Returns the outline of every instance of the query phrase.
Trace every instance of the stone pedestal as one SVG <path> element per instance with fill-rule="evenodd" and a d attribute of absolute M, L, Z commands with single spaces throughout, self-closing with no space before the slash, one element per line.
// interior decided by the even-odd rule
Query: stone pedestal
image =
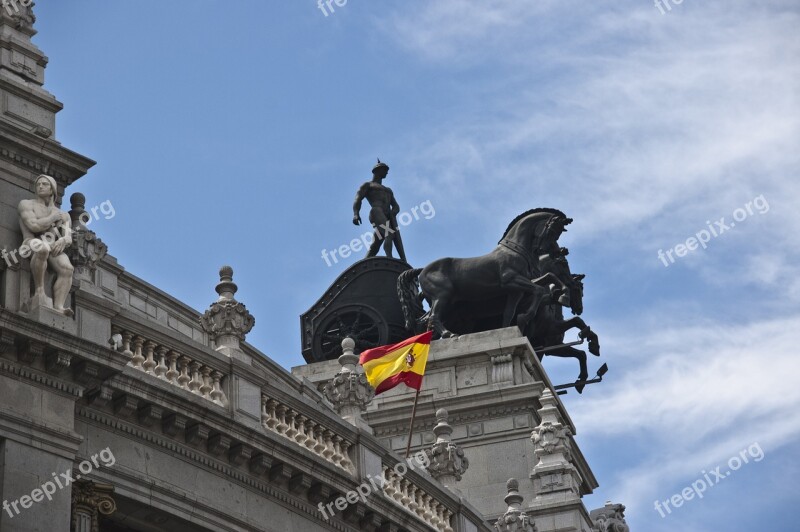
<path fill-rule="evenodd" d="M 73 334 L 77 334 L 77 325 L 75 319 L 42 304 L 36 304 L 25 314 L 32 319 L 51 327 Z M 33 298 L 30 303 L 34 303 Z M 52 306 L 52 302 L 49 304 Z"/>
<path fill-rule="evenodd" d="M 457 485 L 460 492 L 490 520 L 500 517 L 508 508 L 502 501 L 507 492 L 506 482 L 509 478 L 519 477 L 520 471 L 532 471 L 537 462 L 530 431 L 539 424 L 540 395 L 552 386 L 526 338 L 514 327 L 432 342 L 417 411 L 412 447 L 414 452 L 434 444 L 433 428 L 437 424 L 436 409 L 446 408 L 452 430 L 452 440 L 462 448 L 470 466 Z M 403 454 L 407 441 L 410 415 L 415 391 L 404 386 L 399 386 L 372 399 L 363 416 L 386 447 Z M 342 368 L 335 360 L 292 368 L 295 375 L 307 378 L 322 389 Z M 573 465 L 581 477 L 577 487 L 579 508 L 583 508 L 580 496 L 591 493 L 598 483 L 576 446 L 573 451 Z M 535 498 L 534 478 L 519 479 L 519 492 L 529 501 Z M 564 423 L 573 434 L 575 429 L 558 397 L 554 397 L 555 407 Z"/>

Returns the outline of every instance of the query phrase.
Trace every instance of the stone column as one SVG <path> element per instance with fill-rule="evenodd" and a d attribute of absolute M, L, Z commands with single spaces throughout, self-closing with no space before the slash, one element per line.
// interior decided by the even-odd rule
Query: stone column
<path fill-rule="evenodd" d="M 430 449 L 426 450 L 430 460 L 428 468 L 429 473 L 443 485 L 460 496 L 460 492 L 456 487 L 456 482 L 461 480 L 462 476 L 469 467 L 469 461 L 466 457 L 462 448 L 452 442 L 451 437 L 453 429 L 448 422 L 448 411 L 443 408 L 436 411 L 437 424 L 433 429 L 436 440 Z"/>
<path fill-rule="evenodd" d="M 533 517 L 521 509 L 524 498 L 519 492 L 519 486 L 518 481 L 514 478 L 510 478 L 507 483 L 507 487 L 508 493 L 504 500 L 508 506 L 507 511 L 495 522 L 494 527 L 497 532 L 538 532 Z"/>
<path fill-rule="evenodd" d="M 338 359 L 342 368 L 324 388 L 323 393 L 343 419 L 358 427 L 372 434 L 372 429 L 363 419 L 362 414 L 376 393 L 367 380 L 363 372 L 358 371 L 359 357 L 354 354 L 355 342 L 350 338 L 345 338 L 342 342 L 343 353 Z"/>
<path fill-rule="evenodd" d="M 71 532 L 99 532 L 100 516 L 113 514 L 116 509 L 116 504 L 112 496 L 115 489 L 111 485 L 81 480 L 72 484 L 72 509 Z"/>

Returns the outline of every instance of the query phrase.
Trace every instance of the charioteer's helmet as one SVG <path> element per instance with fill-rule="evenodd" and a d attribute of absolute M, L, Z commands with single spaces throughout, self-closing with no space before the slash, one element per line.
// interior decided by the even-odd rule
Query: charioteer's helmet
<path fill-rule="evenodd" d="M 385 163 L 377 159 L 377 164 L 373 167 L 372 172 L 374 174 L 378 173 L 379 171 L 384 170 L 388 173 L 389 167 L 386 163 Z"/>

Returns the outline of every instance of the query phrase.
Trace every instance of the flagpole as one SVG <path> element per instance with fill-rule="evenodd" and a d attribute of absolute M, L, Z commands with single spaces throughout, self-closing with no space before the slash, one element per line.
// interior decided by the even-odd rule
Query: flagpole
<path fill-rule="evenodd" d="M 420 390 L 419 389 L 416 391 L 414 403 L 412 408 L 412 412 L 407 445 L 405 456 L 406 460 L 409 457 L 411 445 L 413 431 L 413 427 L 418 399 L 420 394 Z"/>

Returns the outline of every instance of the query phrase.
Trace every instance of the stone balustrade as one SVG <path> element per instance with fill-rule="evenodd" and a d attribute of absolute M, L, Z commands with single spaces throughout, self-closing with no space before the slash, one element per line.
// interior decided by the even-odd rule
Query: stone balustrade
<path fill-rule="evenodd" d="M 296 445 L 307 449 L 332 464 L 350 473 L 355 471 L 354 465 L 349 455 L 349 450 L 354 444 L 323 425 L 276 399 L 262 394 L 262 425 L 268 430 L 282 436 L 291 441 Z"/>
<path fill-rule="evenodd" d="M 198 361 L 171 348 L 157 343 L 133 332 L 114 327 L 111 331 L 121 336 L 122 340 L 119 349 L 130 358 L 128 365 L 161 380 L 200 396 L 222 407 L 229 405 L 222 386 L 222 380 L 225 376 L 222 372 Z"/>
<path fill-rule="evenodd" d="M 383 469 L 384 482 L 383 491 L 387 498 L 406 510 L 415 515 L 435 530 L 442 532 L 453 532 L 451 521 L 453 514 L 449 509 L 405 477 L 397 473 L 394 467 L 384 464 Z"/>

